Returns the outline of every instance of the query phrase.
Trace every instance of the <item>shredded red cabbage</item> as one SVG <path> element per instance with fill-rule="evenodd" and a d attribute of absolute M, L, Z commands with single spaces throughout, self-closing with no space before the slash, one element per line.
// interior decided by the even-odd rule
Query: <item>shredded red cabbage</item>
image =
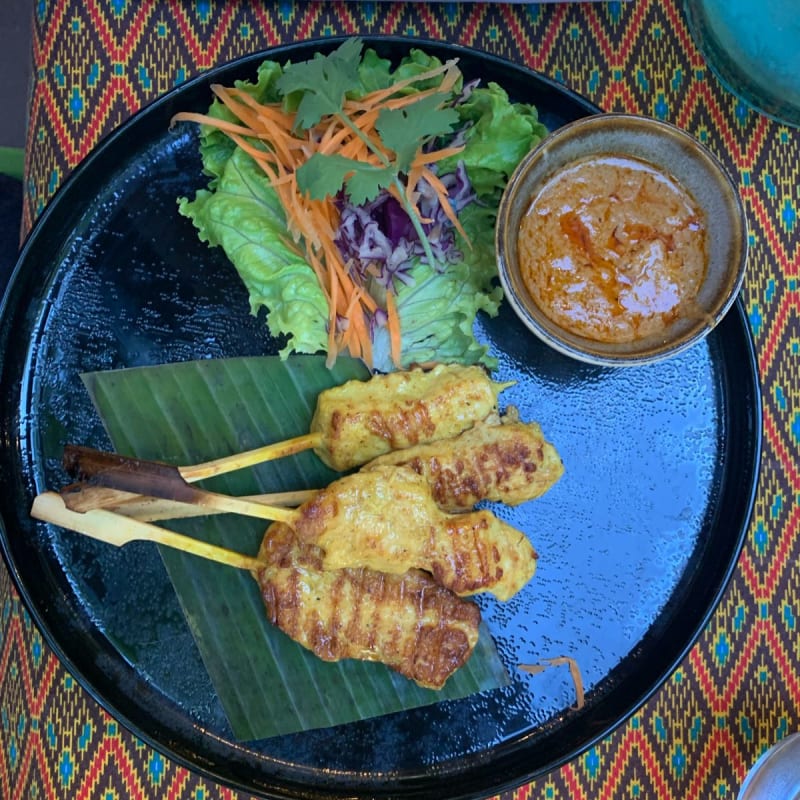
<path fill-rule="evenodd" d="M 427 260 L 422 244 L 407 213 L 393 196 L 384 191 L 371 202 L 357 207 L 345 199 L 341 206 L 340 224 L 336 243 L 348 268 L 356 279 L 363 283 L 370 277 L 387 289 L 396 281 L 411 284 L 410 271 L 417 260 Z M 454 226 L 447 216 L 434 189 L 426 181 L 421 181 L 416 188 L 420 195 L 418 206 L 421 218 L 428 221 L 421 224 L 436 262 L 432 267 L 440 272 L 444 272 L 448 264 L 460 260 L 462 254 L 457 246 Z M 446 189 L 451 207 L 457 214 L 476 198 L 464 167 L 460 162 L 455 172 L 442 175 L 440 179 Z"/>

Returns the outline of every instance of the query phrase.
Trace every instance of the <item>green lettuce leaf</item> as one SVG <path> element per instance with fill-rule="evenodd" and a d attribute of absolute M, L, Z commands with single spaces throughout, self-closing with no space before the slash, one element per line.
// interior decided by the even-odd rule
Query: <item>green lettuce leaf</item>
<path fill-rule="evenodd" d="M 364 52 L 359 70 L 359 75 L 364 94 L 387 88 L 397 82 L 413 78 L 441 66 L 443 62 L 439 59 L 426 53 L 422 50 L 415 48 L 394 67 L 389 59 L 380 58 L 373 49 L 368 49 Z M 425 81 L 421 81 L 405 89 L 402 93 L 410 93 L 437 87 L 441 84 L 442 74 Z M 463 81 L 459 80 L 454 89 L 456 93 L 460 92 Z"/>
<path fill-rule="evenodd" d="M 315 353 L 326 348 L 327 340 L 327 302 L 313 269 L 287 241 L 286 217 L 277 195 L 251 157 L 235 147 L 219 172 L 214 191 L 199 190 L 193 200 L 184 197 L 179 200 L 179 212 L 193 220 L 201 240 L 212 246 L 221 246 L 235 267 L 249 292 L 251 312 L 256 315 L 263 306 L 267 311 L 266 319 L 271 334 L 276 337 L 287 336 L 287 342 L 280 355 L 287 356 L 290 352 Z"/>
<path fill-rule="evenodd" d="M 439 162 L 440 173 L 452 172 L 459 161 L 463 161 L 472 186 L 480 196 L 499 196 L 511 173 L 523 158 L 547 133 L 547 128 L 539 121 L 536 107 L 527 104 L 511 102 L 506 91 L 493 81 L 486 86 L 474 89 L 466 102 L 457 107 L 463 122 L 472 124 L 466 133 L 465 149 L 457 155 Z"/>
<path fill-rule="evenodd" d="M 237 149 L 237 145 L 224 133 L 208 125 L 202 125 L 200 129 L 200 149 L 204 172 L 210 176 L 209 188 L 214 189 L 223 173 L 228 160 Z M 265 61 L 258 67 L 256 83 L 241 80 L 234 83 L 235 88 L 250 95 L 260 103 L 281 102 L 277 87 L 277 83 L 282 73 L 281 65 L 273 61 Z M 238 122 L 236 117 L 219 99 L 214 99 L 207 112 L 210 117 L 231 122 Z"/>
<path fill-rule="evenodd" d="M 453 361 L 468 364 L 481 363 L 493 369 L 496 362 L 487 352 L 487 347 L 477 342 L 472 331 L 479 310 L 495 317 L 503 296 L 501 287 L 497 284 L 494 242 L 494 226 L 497 209 L 473 203 L 463 209 L 459 217 L 471 244 L 459 241 L 463 256 L 458 262 L 449 265 L 445 272 L 439 273 L 420 260 L 411 272 L 411 284 L 396 284 L 398 314 L 401 322 L 403 366 L 434 360 Z M 377 370 L 392 369 L 388 335 L 382 327 L 376 333 L 373 354 Z"/>

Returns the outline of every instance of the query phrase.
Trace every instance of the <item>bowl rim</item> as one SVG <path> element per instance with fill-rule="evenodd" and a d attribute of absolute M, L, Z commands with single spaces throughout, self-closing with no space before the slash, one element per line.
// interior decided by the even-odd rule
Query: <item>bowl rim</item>
<path fill-rule="evenodd" d="M 615 111 L 596 113 L 570 122 L 550 132 L 523 157 L 509 177 L 499 202 L 495 232 L 495 252 L 499 277 L 506 299 L 525 327 L 551 348 L 567 356 L 593 365 L 619 367 L 644 365 L 672 358 L 700 342 L 718 325 L 733 306 L 742 289 L 749 259 L 749 231 L 743 200 L 730 172 L 716 154 L 695 136 L 671 122 L 647 115 Z M 728 263 L 730 277 L 725 282 L 726 289 L 709 317 L 675 338 L 648 344 L 648 339 L 640 340 L 642 347 L 637 347 L 637 341 L 619 344 L 597 341 L 571 332 L 546 317 L 526 292 L 524 299 L 512 280 L 506 243 L 510 234 L 504 221 L 511 213 L 512 200 L 524 176 L 544 155 L 572 140 L 583 131 L 621 124 L 636 135 L 638 131 L 671 138 L 685 144 L 698 157 L 705 161 L 709 174 L 713 174 L 725 203 L 730 209 L 730 219 L 733 223 L 730 239 L 734 251 Z M 555 163 L 540 176 L 540 182 L 544 182 L 565 165 L 603 151 L 589 151 L 563 163 Z M 636 159 L 647 161 L 661 171 L 671 172 L 656 160 L 633 154 Z"/>

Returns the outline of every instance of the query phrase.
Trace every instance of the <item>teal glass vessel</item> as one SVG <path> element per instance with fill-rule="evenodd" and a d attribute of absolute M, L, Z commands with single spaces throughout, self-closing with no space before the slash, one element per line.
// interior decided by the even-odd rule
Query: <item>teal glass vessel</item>
<path fill-rule="evenodd" d="M 800 126 L 800 0 L 685 0 L 684 7 L 688 26 L 697 45 L 710 67 L 725 87 L 753 108 L 769 117 L 793 126 Z"/>

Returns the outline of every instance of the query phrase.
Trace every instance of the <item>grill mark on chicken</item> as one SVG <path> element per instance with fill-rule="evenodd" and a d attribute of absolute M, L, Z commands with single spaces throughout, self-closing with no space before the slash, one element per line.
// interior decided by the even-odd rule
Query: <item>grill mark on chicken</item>
<path fill-rule="evenodd" d="M 434 545 L 437 550 L 438 557 L 432 560 L 432 570 L 434 577 L 460 595 L 474 594 L 493 587 L 502 586 L 507 564 L 511 561 L 495 541 L 487 537 L 490 519 L 489 512 L 481 512 L 468 522 L 456 518 L 447 522 L 447 536 L 437 540 Z M 532 559 L 538 558 L 537 554 L 533 551 Z"/>
<path fill-rule="evenodd" d="M 440 689 L 452 673 L 467 661 L 478 640 L 480 612 L 477 606 L 437 584 L 431 576 L 418 569 L 399 575 L 390 575 L 363 568 L 330 571 L 323 569 L 322 551 L 314 544 L 301 542 L 289 526 L 282 523 L 273 523 L 265 534 L 260 553 L 266 565 L 255 576 L 260 586 L 268 618 L 289 636 L 324 660 L 333 661 L 349 658 L 382 662 L 424 687 Z"/>
<path fill-rule="evenodd" d="M 436 436 L 437 426 L 430 414 L 427 406 L 422 402 L 413 402 L 404 407 L 396 409 L 387 414 L 376 411 L 371 412 L 367 415 L 366 426 L 369 431 L 387 442 L 392 450 L 403 448 L 417 444 L 421 441 L 427 441 Z"/>
<path fill-rule="evenodd" d="M 555 448 L 545 440 L 539 425 L 535 423 L 503 422 L 480 422 L 470 429 L 449 440 L 439 440 L 382 455 L 365 465 L 365 470 L 388 465 L 405 466 L 428 480 L 435 502 L 443 509 L 452 512 L 468 510 L 483 499 L 515 505 L 540 496 L 557 482 L 563 473 L 563 465 Z"/>
<path fill-rule="evenodd" d="M 526 536 L 486 510 L 454 515 L 442 511 L 434 501 L 425 478 L 406 467 L 383 466 L 341 478 L 319 492 L 299 509 L 298 519 L 292 524 L 302 541 L 316 544 L 324 551 L 323 564 L 326 569 L 362 567 L 395 574 L 414 568 L 430 571 L 441 584 L 461 595 L 489 591 L 502 600 L 509 599 L 527 583 L 535 572 L 537 555 Z"/>
<path fill-rule="evenodd" d="M 309 432 L 320 435 L 322 441 L 314 450 L 321 460 L 333 469 L 345 471 L 361 465 L 381 454 L 441 438 L 455 436 L 496 411 L 498 394 L 508 385 L 493 382 L 481 367 L 440 364 L 427 372 L 419 368 L 376 376 L 368 381 L 353 380 L 323 392 L 319 395 Z"/>

